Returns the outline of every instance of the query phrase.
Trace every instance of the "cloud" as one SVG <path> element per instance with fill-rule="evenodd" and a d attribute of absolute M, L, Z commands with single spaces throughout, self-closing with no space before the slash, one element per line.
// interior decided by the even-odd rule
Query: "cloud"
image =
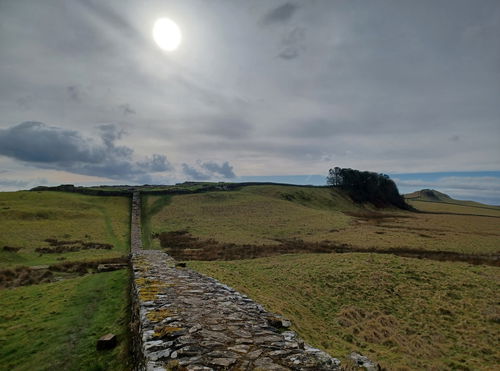
<path fill-rule="evenodd" d="M 167 159 L 165 155 L 153 154 L 153 156 L 149 157 L 144 161 L 138 163 L 139 166 L 151 172 L 161 172 L 173 170 L 173 167 Z"/>
<path fill-rule="evenodd" d="M 118 106 L 118 108 L 122 111 L 123 115 L 126 115 L 135 114 L 136 112 L 131 106 L 130 104 L 126 103 Z"/>
<path fill-rule="evenodd" d="M 264 16 L 263 21 L 264 24 L 268 25 L 276 23 L 282 23 L 287 21 L 292 18 L 292 17 L 299 7 L 295 4 L 288 2 L 275 8 L 270 11 Z"/>
<path fill-rule="evenodd" d="M 226 179 L 231 179 L 236 177 L 232 167 L 227 161 L 221 164 L 216 163 L 211 161 L 207 162 L 202 162 L 198 161 L 195 165 L 189 165 L 183 162 L 182 167 L 183 171 L 190 179 L 195 180 L 203 180 Z"/>
<path fill-rule="evenodd" d="M 295 27 L 290 31 L 286 34 L 282 41 L 282 48 L 277 57 L 288 60 L 296 58 L 301 54 L 299 53 L 305 49 L 305 29 L 301 27 Z"/>
<path fill-rule="evenodd" d="M 248 2 L 215 0 L 206 3 L 194 0 L 168 2 L 168 11 L 185 32 L 185 40 L 178 52 L 166 55 L 158 49 L 151 37 L 151 23 L 167 9 L 162 1 L 80 0 L 61 8 L 61 0 L 0 2 L 1 45 L 0 68 L 0 129 L 10 130 L 12 125 L 32 117 L 47 123 L 61 123 L 63 140 L 54 145 L 54 131 L 48 145 L 39 150 L 33 138 L 15 148 L 0 148 L 1 152 L 30 163 L 89 173 L 110 174 L 107 164 L 121 173 L 137 174 L 138 163 L 145 163 L 145 155 L 160 154 L 168 147 L 168 158 L 176 158 L 205 174 L 205 170 L 194 165 L 197 159 L 238 159 L 238 174 L 250 175 L 320 173 L 329 167 L 328 158 L 342 166 L 391 173 L 410 171 L 417 172 L 498 170 L 500 123 L 500 77 L 498 73 L 500 20 L 498 0 L 475 2 L 457 0 L 392 2 L 324 1 L 299 2 L 294 0 Z M 110 146 L 102 142 L 104 133 L 83 135 L 100 123 L 117 123 L 128 132 Z"/>
<path fill-rule="evenodd" d="M 116 145 L 116 141 L 120 139 L 126 132 L 112 124 L 101 125 L 97 127 L 99 134 L 98 138 L 89 138 L 74 130 L 69 130 L 47 125 L 40 122 L 24 122 L 15 126 L 0 130 L 0 154 L 15 159 L 25 162 L 40 168 L 57 169 L 79 174 L 97 176 L 113 179 L 121 179 L 133 181 L 150 180 L 150 172 L 160 172 L 173 169 L 164 155 L 155 154 L 141 162 L 136 162 L 132 159 L 133 151 L 130 147 Z"/>
<path fill-rule="evenodd" d="M 244 119 L 236 116 L 227 115 L 227 116 L 220 115 L 212 118 L 199 119 L 203 125 L 200 129 L 201 132 L 211 135 L 229 139 L 246 138 L 250 135 L 254 126 Z"/>
<path fill-rule="evenodd" d="M 81 91 L 79 87 L 75 85 L 71 85 L 66 88 L 67 93 L 72 100 L 78 102 L 81 100 L 81 95 L 82 95 Z"/>

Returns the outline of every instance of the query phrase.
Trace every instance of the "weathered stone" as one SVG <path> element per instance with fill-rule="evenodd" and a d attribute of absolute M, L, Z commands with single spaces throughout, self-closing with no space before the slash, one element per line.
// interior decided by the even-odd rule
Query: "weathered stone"
<path fill-rule="evenodd" d="M 279 316 L 274 315 L 267 318 L 267 321 L 270 326 L 280 329 L 281 328 L 288 328 L 291 326 L 291 322 L 288 320 L 280 316 Z"/>
<path fill-rule="evenodd" d="M 285 371 L 290 369 L 288 368 L 287 368 L 273 362 L 273 359 L 272 359 L 268 357 L 263 357 L 254 361 L 254 366 L 258 369 L 273 371 Z"/>
<path fill-rule="evenodd" d="M 214 358 L 209 360 L 209 364 L 211 365 L 224 367 L 228 367 L 236 363 L 236 359 L 232 358 Z"/>
<path fill-rule="evenodd" d="M 153 361 L 158 361 L 156 360 L 163 359 L 169 357 L 169 356 L 171 352 L 169 349 L 164 349 L 166 350 L 162 350 L 155 352 L 149 353 L 149 359 Z"/>
<path fill-rule="evenodd" d="M 207 354 L 208 357 L 217 358 L 236 358 L 237 356 L 237 354 L 233 352 L 229 351 L 225 351 L 215 350 L 217 351 L 213 351 Z"/>
<path fill-rule="evenodd" d="M 179 349 L 177 349 L 177 356 L 188 357 L 194 356 L 199 354 L 202 353 L 203 349 L 202 347 L 196 346 L 188 345 L 190 346 L 185 346 Z"/>
<path fill-rule="evenodd" d="M 376 363 L 372 361 L 367 357 L 355 352 L 352 352 L 349 357 L 357 367 L 363 368 L 367 371 L 375 371 L 379 370 L 379 365 Z"/>
<path fill-rule="evenodd" d="M 272 335 L 270 336 L 266 336 L 254 338 L 254 342 L 257 344 L 270 343 L 275 342 L 279 342 L 283 340 L 284 339 L 280 336 L 276 335 Z"/>
<path fill-rule="evenodd" d="M 228 347 L 229 350 L 234 351 L 240 353 L 246 353 L 249 351 L 250 347 L 250 345 L 242 344 L 238 344 L 240 345 L 231 346 L 233 347 Z"/>
<path fill-rule="evenodd" d="M 115 334 L 110 333 L 105 335 L 98 339 L 96 347 L 97 347 L 97 350 L 102 350 L 113 349 L 117 344 L 117 338 Z"/>
<path fill-rule="evenodd" d="M 247 354 L 246 357 L 249 359 L 257 359 L 263 353 L 263 349 L 257 349 Z"/>

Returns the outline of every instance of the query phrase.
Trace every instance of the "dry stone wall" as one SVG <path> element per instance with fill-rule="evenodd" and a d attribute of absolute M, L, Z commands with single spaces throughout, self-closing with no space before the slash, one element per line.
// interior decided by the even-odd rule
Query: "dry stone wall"
<path fill-rule="evenodd" d="M 136 370 L 290 370 L 340 370 L 340 362 L 319 349 L 308 346 L 294 332 L 289 330 L 289 321 L 266 311 L 261 305 L 214 279 L 177 265 L 172 257 L 158 250 L 142 250 L 140 244 L 140 199 L 138 194 L 133 196 L 132 209 L 132 232 L 133 302 L 135 330 Z"/>

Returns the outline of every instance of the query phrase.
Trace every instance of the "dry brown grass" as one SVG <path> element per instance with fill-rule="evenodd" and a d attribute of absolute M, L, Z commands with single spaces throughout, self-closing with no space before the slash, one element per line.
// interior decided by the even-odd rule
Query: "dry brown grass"
<path fill-rule="evenodd" d="M 305 340 L 339 357 L 358 351 L 379 362 L 389 370 L 493 370 L 500 362 L 500 345 L 498 335 L 500 331 L 500 297 L 498 267 L 474 266 L 463 263 L 410 259 L 391 255 L 347 253 L 343 254 L 326 254 L 284 255 L 259 259 L 224 262 L 190 262 L 189 265 L 249 295 L 272 311 L 282 314 L 291 319 L 294 327 Z"/>

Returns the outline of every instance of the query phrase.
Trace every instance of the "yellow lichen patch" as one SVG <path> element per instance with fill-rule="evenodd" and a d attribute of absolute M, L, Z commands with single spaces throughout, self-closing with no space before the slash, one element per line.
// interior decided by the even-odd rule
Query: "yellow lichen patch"
<path fill-rule="evenodd" d="M 177 360 L 169 360 L 169 361 L 166 366 L 167 367 L 167 371 L 176 371 L 180 369 L 179 361 Z"/>
<path fill-rule="evenodd" d="M 177 327 L 166 326 L 162 327 L 157 327 L 155 328 L 154 337 L 158 338 L 162 338 L 170 334 L 183 330 L 183 328 Z"/>
<path fill-rule="evenodd" d="M 144 287 L 139 290 L 139 297 L 141 301 L 150 301 L 154 300 L 157 294 L 158 294 L 160 290 L 158 287 L 154 286 L 146 286 L 148 287 Z"/>
<path fill-rule="evenodd" d="M 150 321 L 154 322 L 158 322 L 170 316 L 174 315 L 174 314 L 171 310 L 167 309 L 159 309 L 150 312 L 146 314 L 146 316 Z"/>
<path fill-rule="evenodd" d="M 154 300 L 157 294 L 159 294 L 162 289 L 173 286 L 173 284 L 163 282 L 158 280 L 154 280 L 146 278 L 139 278 L 135 280 L 136 285 L 139 286 L 139 298 L 143 301 L 149 301 Z"/>

